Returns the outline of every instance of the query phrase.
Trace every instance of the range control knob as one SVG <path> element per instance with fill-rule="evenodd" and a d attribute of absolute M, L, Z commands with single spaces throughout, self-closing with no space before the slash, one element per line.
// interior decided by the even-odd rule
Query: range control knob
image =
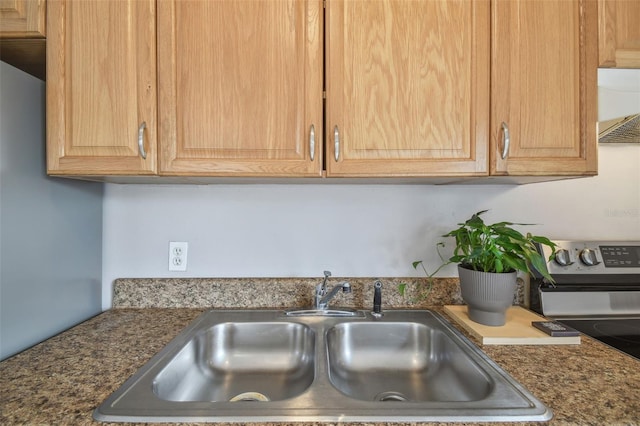
<path fill-rule="evenodd" d="M 572 259 L 571 258 L 569 251 L 565 249 L 560 249 L 556 251 L 555 258 L 555 262 L 560 265 L 562 266 L 566 266 L 570 265 L 574 263 Z"/>
<path fill-rule="evenodd" d="M 591 249 L 586 248 L 581 251 L 579 256 L 582 263 L 583 263 L 588 266 L 594 266 L 600 263 L 598 259 L 595 251 Z"/>

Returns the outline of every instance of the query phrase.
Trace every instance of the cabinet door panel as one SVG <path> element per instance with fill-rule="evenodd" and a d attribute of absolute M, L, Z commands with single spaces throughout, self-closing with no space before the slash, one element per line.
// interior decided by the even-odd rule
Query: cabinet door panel
<path fill-rule="evenodd" d="M 163 1 L 158 3 L 159 45 L 165 47 L 159 53 L 161 146 L 161 173 L 166 175 L 253 176 L 285 176 L 320 175 L 322 166 L 321 144 L 322 138 L 322 88 L 321 3 L 317 1 L 247 1 L 219 0 L 215 1 Z M 315 131 L 316 143 L 313 162 L 310 153 L 309 135 L 312 124 Z"/>
<path fill-rule="evenodd" d="M 48 169 L 51 174 L 84 174 L 89 175 L 146 174 L 155 173 L 157 160 L 156 139 L 156 79 L 154 1 L 66 1 L 54 0 L 49 2 L 48 71 L 47 93 Z M 139 152 L 138 139 L 140 126 L 143 121 L 147 125 L 143 135 L 143 147 L 147 152 L 147 158 L 143 159 Z"/>
<path fill-rule="evenodd" d="M 491 173 L 501 175 L 569 175 L 594 174 L 597 166 L 596 149 L 596 71 L 595 2 L 558 0 L 553 1 L 522 0 L 518 1 L 499 1 L 494 3 L 492 29 L 492 80 Z M 502 123 L 508 126 L 510 141 L 507 156 L 503 158 L 505 132 Z"/>
<path fill-rule="evenodd" d="M 640 0 L 598 0 L 599 40 L 599 67 L 640 68 Z"/>
<path fill-rule="evenodd" d="M 46 2 L 43 0 L 0 0 L 0 38 L 41 38 L 45 37 L 45 26 Z"/>
<path fill-rule="evenodd" d="M 488 94 L 489 4 L 485 1 L 328 0 L 326 85 L 327 107 L 327 173 L 331 176 L 398 176 L 479 175 L 486 174 L 489 100 Z M 338 157 L 336 162 L 334 131 L 337 125 L 340 141 Z"/>

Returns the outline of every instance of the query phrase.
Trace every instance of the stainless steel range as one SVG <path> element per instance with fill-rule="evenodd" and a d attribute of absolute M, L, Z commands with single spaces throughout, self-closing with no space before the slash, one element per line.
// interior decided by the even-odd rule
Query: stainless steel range
<path fill-rule="evenodd" d="M 539 278 L 531 281 L 531 305 L 532 309 L 609 345 L 640 360 L 640 241 L 553 241 L 559 246 L 555 258 L 547 263 L 549 272 L 556 284 L 551 284 Z M 541 247 L 542 252 L 547 260 L 551 254 L 547 247 Z"/>

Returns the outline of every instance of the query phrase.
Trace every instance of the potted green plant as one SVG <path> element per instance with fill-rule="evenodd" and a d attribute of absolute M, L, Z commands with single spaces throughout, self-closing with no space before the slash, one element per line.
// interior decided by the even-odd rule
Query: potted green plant
<path fill-rule="evenodd" d="M 455 245 L 452 256 L 439 267 L 436 272 L 446 264 L 457 263 L 462 297 L 468 305 L 468 313 L 471 320 L 482 324 L 494 326 L 504 325 L 508 308 L 512 303 L 516 288 L 517 271 L 532 273 L 534 269 L 549 281 L 554 281 L 547 271 L 546 261 L 536 248 L 536 244 L 546 245 L 552 249 L 552 257 L 555 253 L 555 244 L 545 237 L 521 233 L 511 226 L 518 225 L 529 225 L 509 222 L 500 222 L 486 225 L 480 216 L 487 211 L 483 210 L 475 214 L 442 237 L 455 237 Z M 421 260 L 413 263 L 414 269 L 420 265 L 424 269 Z M 432 279 L 433 274 L 426 274 Z M 438 243 L 439 248 L 444 243 Z"/>

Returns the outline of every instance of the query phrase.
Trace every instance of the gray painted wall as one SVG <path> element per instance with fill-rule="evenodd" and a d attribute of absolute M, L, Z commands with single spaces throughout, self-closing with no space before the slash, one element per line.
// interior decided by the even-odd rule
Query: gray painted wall
<path fill-rule="evenodd" d="M 0 360 L 10 356 L 101 312 L 102 205 L 103 185 L 48 177 L 45 172 L 45 83 L 5 63 L 0 61 Z"/>

